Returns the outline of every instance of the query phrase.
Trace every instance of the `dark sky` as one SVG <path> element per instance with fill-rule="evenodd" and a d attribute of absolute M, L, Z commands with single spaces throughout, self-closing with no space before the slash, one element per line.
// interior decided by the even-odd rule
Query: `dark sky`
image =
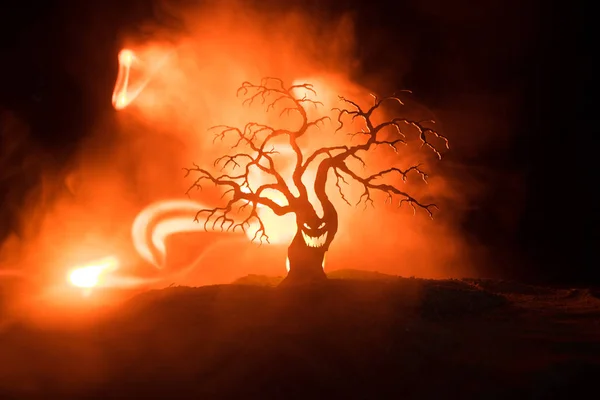
<path fill-rule="evenodd" d="M 595 116 L 591 107 L 595 85 L 591 11 L 584 8 L 583 1 L 557 2 L 534 0 L 490 0 L 485 2 L 428 0 L 396 1 L 393 9 L 383 1 L 354 2 L 302 1 L 279 2 L 279 7 L 298 5 L 325 18 L 352 9 L 357 17 L 358 55 L 362 61 L 363 71 L 387 78 L 391 90 L 401 85 L 412 89 L 426 105 L 442 109 L 452 106 L 457 118 L 476 116 L 478 109 L 472 104 L 454 104 L 453 99 L 474 96 L 489 98 L 508 95 L 513 108 L 509 118 L 501 107 L 486 116 L 490 132 L 511 132 L 505 138 L 477 151 L 456 151 L 455 161 L 498 180 L 463 221 L 465 234 L 475 237 L 495 251 L 499 262 L 494 266 L 508 278 L 542 280 L 556 283 L 599 284 L 600 274 L 592 268 L 598 264 L 598 239 L 593 239 L 598 225 L 598 196 L 595 192 Z M 147 1 L 112 1 L 98 2 L 58 1 L 36 2 L 23 0 L 0 7 L 1 80 L 0 107 L 18 112 L 31 126 L 34 138 L 54 159 L 67 160 L 87 130 L 102 116 L 111 112 L 109 99 L 116 73 L 112 63 L 118 50 L 118 33 L 152 16 L 152 8 Z M 504 177 L 516 175 L 522 180 L 525 190 L 525 199 L 514 205 L 512 188 Z M 506 227 L 502 222 L 507 210 L 518 213 L 517 224 Z M 35 186 L 37 177 L 28 173 L 11 178 Z M 1 234 L 11 230 L 10 213 L 3 211 Z M 5 179 L 0 185 L 5 200 L 11 185 L 10 180 Z M 23 190 L 9 194 L 14 199 L 27 193 Z M 42 132 L 62 132 L 49 137 Z"/>

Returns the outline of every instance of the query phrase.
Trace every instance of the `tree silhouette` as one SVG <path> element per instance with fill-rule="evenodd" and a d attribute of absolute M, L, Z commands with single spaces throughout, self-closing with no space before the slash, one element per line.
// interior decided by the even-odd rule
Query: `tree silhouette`
<path fill-rule="evenodd" d="M 196 178 L 187 193 L 207 182 L 226 189 L 222 198 L 229 198 L 223 206 L 198 211 L 196 221 L 203 219 L 206 230 L 211 222 L 214 229 L 246 231 L 254 220 L 257 228 L 252 241 L 266 242 L 270 239 L 258 212 L 258 206 L 268 207 L 279 217 L 293 212 L 296 217 L 296 233 L 288 249 L 288 275 L 284 282 L 291 283 L 309 282 L 326 279 L 323 268 L 324 258 L 338 230 L 338 214 L 326 192 L 326 184 L 332 170 L 336 186 L 342 199 L 350 204 L 342 189 L 341 183 L 348 183 L 348 178 L 358 182 L 364 190 L 357 203 L 373 204 L 372 193 L 378 191 L 387 194 L 386 202 L 398 197 L 400 206 L 404 203 L 423 210 L 431 217 L 436 204 L 425 204 L 393 185 L 381 182 L 381 178 L 398 173 L 404 182 L 409 173 L 418 174 L 426 183 L 427 175 L 417 164 L 406 169 L 391 167 L 366 177 L 361 176 L 350 168 L 347 163 L 350 159 L 358 160 L 364 167 L 363 153 L 382 145 L 388 146 L 397 153 L 397 145 L 406 144 L 403 129 L 408 127 L 417 134 L 422 145 L 428 147 L 441 159 L 441 154 L 430 140 L 438 137 L 448 149 L 448 140 L 432 128 L 422 125 L 426 122 L 399 117 L 392 118 L 378 124 L 373 123 L 373 113 L 389 102 L 404 105 L 398 96 L 379 98 L 373 95 L 373 104 L 366 110 L 355 102 L 340 96 L 344 108 L 334 108 L 337 118 L 337 132 L 345 126 L 344 119 L 354 123 L 362 120 L 364 127 L 358 132 L 349 134 L 363 139 L 361 144 L 323 147 L 306 154 L 298 143 L 299 138 L 321 128 L 330 117 L 324 116 L 311 120 L 307 113 L 308 106 L 321 107 L 322 103 L 313 99 L 317 94 L 312 85 L 308 83 L 286 86 L 282 80 L 268 77 L 261 80 L 260 85 L 244 81 L 236 95 L 244 97 L 243 104 L 252 105 L 256 100 L 266 105 L 267 112 L 279 107 L 282 115 L 296 113 L 302 118 L 296 129 L 278 129 L 251 121 L 241 128 L 223 125 L 210 128 L 217 131 L 214 140 L 233 135 L 236 143 L 231 147 L 239 152 L 225 155 L 216 159 L 213 166 L 221 166 L 221 174 L 215 174 L 195 164 L 190 168 L 185 168 L 186 176 L 194 174 Z M 292 178 L 295 194 L 276 167 L 273 142 L 284 138 L 295 156 Z M 319 217 L 308 197 L 307 188 L 301 179 L 312 164 L 318 166 L 313 189 L 322 206 L 323 216 Z M 254 167 L 274 181 L 252 190 L 249 183 L 249 174 Z M 280 204 L 265 195 L 270 191 L 277 191 L 286 199 L 285 204 Z M 244 214 L 240 221 L 233 218 L 236 213 Z M 297 93 L 301 91 L 308 93 L 301 97 Z M 392 135 L 383 132 L 392 129 Z"/>

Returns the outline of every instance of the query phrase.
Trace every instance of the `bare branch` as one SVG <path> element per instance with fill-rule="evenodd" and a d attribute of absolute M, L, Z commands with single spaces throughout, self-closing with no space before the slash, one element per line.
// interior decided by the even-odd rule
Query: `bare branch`
<path fill-rule="evenodd" d="M 316 127 L 319 128 L 319 124 L 324 124 L 325 121 L 328 120 L 330 121 L 332 119 L 328 116 L 325 116 L 309 122 L 307 124 L 306 130 L 307 130 L 312 127 Z"/>
<path fill-rule="evenodd" d="M 334 168 L 333 167 L 334 174 L 335 172 L 336 182 L 336 186 L 338 189 L 340 196 L 345 203 L 349 205 L 351 205 L 351 204 L 344 194 L 341 186 L 340 183 L 341 182 L 347 185 L 348 185 L 348 183 L 343 176 L 339 173 L 338 169 Z"/>
<path fill-rule="evenodd" d="M 283 194 L 290 203 L 293 199 L 293 195 L 281 174 L 276 170 L 274 160 L 272 156 L 279 153 L 272 147 L 267 150 L 266 147 L 273 138 L 283 135 L 288 135 L 290 132 L 283 130 L 276 130 L 268 126 L 251 122 L 247 124 L 243 130 L 234 127 L 226 126 L 218 126 L 210 129 L 221 129 L 215 136 L 223 140 L 228 133 L 233 132 L 237 135 L 238 139 L 231 148 L 237 148 L 244 144 L 248 146 L 253 154 L 245 153 L 238 153 L 231 155 L 225 155 L 216 159 L 214 165 L 222 164 L 222 171 L 231 165 L 233 170 L 237 168 L 244 169 L 244 173 L 232 179 L 243 179 L 246 186 L 248 185 L 248 178 L 251 168 L 255 167 L 259 169 L 263 172 L 274 177 L 279 186 L 276 190 Z M 258 138 L 261 133 L 266 133 L 265 138 Z M 241 162 L 242 159 L 246 161 L 242 166 Z M 263 160 L 268 165 L 264 165 Z"/>
<path fill-rule="evenodd" d="M 426 211 L 431 218 L 433 218 L 432 209 L 438 209 L 437 205 L 433 204 L 423 204 L 407 193 L 398 189 L 394 186 L 387 184 L 377 184 L 371 183 L 374 179 L 390 172 L 395 171 L 400 173 L 404 176 L 409 170 L 404 171 L 394 168 L 366 178 L 361 177 L 349 169 L 346 164 L 342 162 L 334 167 L 340 170 L 361 184 L 364 190 L 359 199 L 357 205 L 364 201 L 366 207 L 368 203 L 373 206 L 374 202 L 371 196 L 371 191 L 379 191 L 387 195 L 386 201 L 392 201 L 394 195 L 401 197 L 398 207 L 405 203 L 409 203 L 415 212 L 417 207 L 418 207 Z M 419 171 L 417 167 L 411 167 L 411 170 Z"/>
<path fill-rule="evenodd" d="M 204 215 L 204 229 L 208 231 L 209 225 L 213 230 L 230 231 L 234 232 L 238 229 L 245 233 L 252 226 L 251 222 L 255 221 L 258 227 L 251 241 L 269 242 L 269 238 L 262 220 L 257 212 L 259 205 L 268 207 L 277 215 L 281 216 L 293 212 L 291 205 L 280 205 L 271 199 L 261 195 L 264 190 L 279 190 L 279 184 L 266 184 L 261 186 L 254 192 L 249 188 L 246 175 L 235 176 L 223 175 L 216 177 L 206 170 L 201 168 L 194 164 L 194 168 L 184 168 L 187 177 L 191 172 L 199 175 L 193 185 L 187 190 L 186 195 L 193 189 L 201 189 L 203 181 L 208 181 L 218 186 L 229 187 L 223 194 L 221 198 L 231 195 L 225 206 L 201 209 L 196 214 L 195 221 L 200 223 L 200 218 Z M 232 214 L 235 214 L 233 207 L 237 205 L 237 214 L 250 207 L 248 215 L 240 222 L 236 222 Z M 236 179 L 242 179 L 242 183 L 237 182 Z"/>
<path fill-rule="evenodd" d="M 424 121 L 416 121 L 399 117 L 391 119 L 376 125 L 372 120 L 372 114 L 385 103 L 389 102 L 404 105 L 400 98 L 395 95 L 381 98 L 372 95 L 374 102 L 371 107 L 365 110 L 358 103 L 340 96 L 340 100 L 347 105 L 347 108 L 336 108 L 338 125 L 336 132 L 344 127 L 343 116 L 349 116 L 350 122 L 353 123 L 360 119 L 366 124 L 360 131 L 348 133 L 352 138 L 359 137 L 364 139 L 363 143 L 350 146 L 335 146 L 318 149 L 309 156 L 301 168 L 302 172 L 306 171 L 309 165 L 323 155 L 330 156 L 321 161 L 319 171 L 326 175 L 329 168 L 333 169 L 336 177 L 336 185 L 344 200 L 346 200 L 340 188 L 340 171 L 362 184 L 364 191 L 359 199 L 359 203 L 364 202 L 366 206 L 373 203 L 371 191 L 379 191 L 387 194 L 389 201 L 394 196 L 401 197 L 399 206 L 405 203 L 410 204 L 414 209 L 423 208 L 431 218 L 433 209 L 438 207 L 434 204 L 423 204 L 405 192 L 392 185 L 381 183 L 377 185 L 374 181 L 395 172 L 401 175 L 403 182 L 406 182 L 409 172 L 416 172 L 427 183 L 427 175 L 421 168 L 421 164 L 412 166 L 405 170 L 398 168 L 390 168 L 364 178 L 358 175 L 347 166 L 346 159 L 353 158 L 359 160 L 364 167 L 366 162 L 357 154 L 361 151 L 367 152 L 381 145 L 388 146 L 397 154 L 399 144 L 407 144 L 404 139 L 406 135 L 402 129 L 408 126 L 416 131 L 423 146 L 427 146 L 441 160 L 442 154 L 431 141 L 429 137 L 434 137 L 442 140 L 446 148 L 449 149 L 447 138 L 432 128 L 424 125 Z M 398 138 L 388 139 L 380 136 L 388 128 L 393 128 Z"/>
<path fill-rule="evenodd" d="M 269 208 L 277 215 L 283 215 L 292 212 L 290 204 L 282 206 L 270 199 L 260 195 L 265 190 L 276 190 L 280 187 L 276 184 L 266 184 L 261 186 L 254 192 L 250 189 L 247 181 L 248 177 L 244 174 L 233 176 L 225 174 L 216 177 L 208 171 L 199 167 L 198 165 L 194 164 L 194 168 L 184 168 L 186 178 L 192 173 L 199 175 L 194 182 L 186 192 L 187 195 L 194 189 L 201 190 L 203 182 L 209 182 L 217 186 L 229 188 L 228 190 L 233 193 L 233 199 L 237 201 L 242 201 L 251 202 L 256 204 L 260 204 Z"/>
<path fill-rule="evenodd" d="M 276 106 L 281 104 L 280 116 L 285 115 L 298 114 L 301 119 L 300 125 L 295 131 L 279 130 L 272 130 L 268 137 L 262 142 L 263 146 L 258 146 L 255 141 L 255 137 L 248 138 L 255 147 L 262 148 L 270 140 L 277 136 L 287 135 L 290 146 L 296 155 L 296 167 L 292 176 L 293 181 L 301 196 L 305 196 L 307 192 L 302 181 L 301 168 L 303 164 L 303 154 L 297 142 L 298 138 L 302 136 L 312 127 L 317 127 L 330 117 L 325 116 L 310 122 L 304 105 L 311 105 L 316 108 L 323 105 L 323 103 L 309 97 L 308 94 L 317 95 L 313 85 L 306 83 L 293 85 L 286 87 L 282 80 L 277 78 L 265 77 L 258 85 L 250 82 L 244 82 L 238 90 L 237 94 L 245 97 L 244 104 L 252 105 L 257 99 L 266 106 L 267 111 L 273 110 Z M 302 98 L 297 97 L 298 91 L 306 92 Z M 273 174 L 274 170 L 268 173 Z"/>
<path fill-rule="evenodd" d="M 360 150 L 368 151 L 373 145 L 388 144 L 395 148 L 395 144 L 406 143 L 401 139 L 397 139 L 393 142 L 381 140 L 377 135 L 387 128 L 394 128 L 395 132 L 402 137 L 406 137 L 402 129 L 405 126 L 413 127 L 418 133 L 423 146 L 428 146 L 441 160 L 441 153 L 429 140 L 427 135 L 431 135 L 442 140 L 446 148 L 449 149 L 448 139 L 432 128 L 424 126 L 422 121 L 416 121 L 405 118 L 396 118 L 374 125 L 371 119 L 373 113 L 381 107 L 384 102 L 395 102 L 401 105 L 405 104 L 396 96 L 390 96 L 379 99 L 373 95 L 375 104 L 365 111 L 355 102 L 340 96 L 340 100 L 345 103 L 350 105 L 353 109 L 345 109 L 335 108 L 334 110 L 338 112 L 338 116 L 337 120 L 339 125 L 336 131 L 342 130 L 344 123 L 342 119 L 344 115 L 349 115 L 352 123 L 357 118 L 361 118 L 365 123 L 366 127 L 359 132 L 349 134 L 352 136 L 363 135 L 368 139 L 365 143 L 351 147 L 346 152 L 346 156 L 350 156 Z M 429 121 L 431 124 L 435 121 Z"/>
<path fill-rule="evenodd" d="M 438 138 L 449 149 L 447 138 L 432 128 L 427 121 L 418 121 L 397 117 L 378 124 L 373 123 L 372 115 L 386 103 L 405 104 L 396 95 L 380 98 L 372 94 L 374 104 L 364 109 L 356 102 L 343 97 L 338 97 L 346 108 L 336 108 L 338 125 L 335 132 L 344 128 L 344 116 L 352 122 L 359 121 L 365 125 L 357 132 L 347 134 L 361 141 L 357 144 L 323 147 L 307 155 L 303 153 L 297 140 L 313 128 L 321 129 L 331 117 L 325 116 L 311 120 L 307 116 L 307 107 L 319 108 L 324 104 L 314 98 L 317 94 L 313 86 L 307 83 L 286 86 L 280 78 L 265 77 L 259 83 L 243 82 L 237 93 L 243 100 L 244 106 L 259 103 L 265 106 L 267 112 L 278 110 L 280 116 L 288 116 L 299 119 L 294 128 L 280 129 L 255 122 L 249 122 L 242 128 L 225 125 L 214 126 L 210 129 L 215 132 L 214 141 L 232 138 L 231 152 L 214 159 L 213 167 L 220 169 L 217 175 L 194 164 L 192 168 L 184 168 L 187 176 L 194 174 L 195 180 L 186 193 L 194 189 L 200 190 L 204 184 L 208 183 L 225 189 L 221 199 L 227 199 L 224 206 L 200 210 L 195 218 L 205 217 L 204 228 L 245 231 L 252 226 L 258 227 L 252 240 L 268 241 L 268 235 L 258 213 L 259 207 L 268 207 L 278 216 L 294 212 L 299 200 L 307 200 L 307 190 L 302 181 L 302 177 L 310 165 L 321 159 L 315 181 L 315 194 L 326 199 L 325 186 L 329 169 L 333 170 L 336 187 L 343 201 L 350 205 L 341 185 L 348 185 L 347 176 L 361 184 L 364 190 L 358 203 L 373 204 L 372 193 L 378 191 L 386 194 L 389 201 L 394 196 L 400 198 L 398 205 L 409 203 L 413 209 L 423 208 L 431 217 L 435 204 L 424 204 L 391 184 L 379 183 L 378 179 L 398 174 L 405 183 L 410 173 L 418 174 L 426 183 L 428 177 L 419 164 L 403 169 L 392 167 L 366 177 L 359 176 L 348 167 L 347 161 L 351 159 L 359 161 L 364 169 L 366 164 L 361 151 L 365 153 L 382 145 L 398 153 L 398 145 L 406 145 L 405 136 L 412 131 L 416 133 L 422 145 L 430 149 L 440 159 L 442 155 L 434 143 Z M 274 157 L 277 153 L 274 144 L 277 138 L 285 138 L 295 155 L 295 167 L 292 175 L 293 185 L 298 189 L 298 196 L 294 195 L 275 164 Z M 264 184 L 254 190 L 250 185 L 249 176 L 256 169 L 271 178 L 271 183 Z M 281 205 L 264 195 L 265 190 L 280 192 L 286 198 L 286 204 Z M 236 223 L 236 218 L 241 212 L 246 216 Z"/>
<path fill-rule="evenodd" d="M 248 151 L 242 151 L 221 156 L 214 161 L 213 165 L 220 168 L 222 175 L 216 176 L 195 164 L 192 168 L 185 168 L 186 176 L 192 173 L 196 174 L 196 179 L 186 193 L 194 189 L 200 189 L 206 181 L 218 186 L 229 188 L 222 196 L 231 195 L 231 198 L 224 207 L 200 210 L 196 218 L 206 213 L 205 230 L 211 220 L 213 229 L 219 227 L 224 230 L 234 230 L 239 228 L 245 231 L 250 225 L 251 220 L 255 220 L 259 227 L 254 239 L 268 240 L 264 226 L 257 213 L 257 206 L 266 206 L 278 215 L 282 215 L 292 212 L 292 205 L 295 199 L 284 179 L 276 168 L 273 156 L 278 153 L 268 144 L 280 136 L 287 136 L 290 144 L 296 155 L 297 165 L 302 166 L 303 155 L 296 140 L 312 127 L 319 127 L 328 117 L 323 117 L 309 122 L 304 105 L 311 105 L 317 108 L 323 104 L 310 98 L 306 94 L 300 98 L 296 96 L 298 89 L 316 95 L 314 88 L 309 84 L 292 85 L 286 88 L 281 79 L 268 77 L 262 79 L 259 84 L 243 82 L 236 95 L 244 97 L 243 104 L 248 105 L 258 102 L 266 106 L 267 113 L 281 105 L 282 109 L 279 115 L 297 113 L 301 118 L 301 123 L 297 130 L 292 131 L 275 128 L 254 122 L 247 123 L 243 129 L 226 125 L 214 126 L 210 130 L 217 130 L 213 141 L 222 140 L 232 133 L 234 140 L 233 149 L 246 147 Z M 274 178 L 276 183 L 263 185 L 253 192 L 249 182 L 250 170 L 254 167 Z M 282 206 L 260 194 L 266 189 L 281 192 L 287 200 L 287 205 Z M 250 208 L 249 215 L 240 223 L 235 223 L 230 215 L 236 205 L 238 213 Z M 306 194 L 306 188 L 302 185 L 301 175 L 294 174 L 294 183 L 301 194 Z M 227 173 L 227 169 L 240 171 L 236 174 Z"/>
<path fill-rule="evenodd" d="M 419 138 L 422 143 L 422 146 L 426 146 L 432 150 L 440 160 L 442 156 L 440 152 L 428 139 L 428 133 L 442 140 L 446 148 L 449 149 L 449 143 L 447 138 L 431 128 L 424 126 L 422 122 L 411 120 L 404 118 L 395 118 L 390 121 L 385 122 L 379 125 L 375 129 L 377 132 L 387 127 L 394 127 L 397 131 L 399 133 L 404 136 L 404 134 L 401 129 L 400 125 L 404 124 L 415 128 L 419 134 Z M 433 121 L 427 121 L 431 123 L 436 123 Z"/>
<path fill-rule="evenodd" d="M 404 170 L 399 169 L 394 167 L 380 172 L 372 175 L 364 179 L 369 182 L 375 179 L 380 178 L 384 176 L 393 172 L 399 173 L 402 177 L 402 181 L 405 182 L 407 181 L 407 176 L 409 172 L 413 171 L 419 174 L 424 182 L 427 183 L 428 175 L 420 169 L 420 164 L 418 165 L 409 167 L 408 169 Z"/>

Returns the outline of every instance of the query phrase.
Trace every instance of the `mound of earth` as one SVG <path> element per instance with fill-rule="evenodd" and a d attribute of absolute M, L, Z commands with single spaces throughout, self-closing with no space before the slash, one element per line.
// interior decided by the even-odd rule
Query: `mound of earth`
<path fill-rule="evenodd" d="M 14 325 L 0 333 L 0 399 L 53 398 L 276 399 L 336 398 L 353 399 L 439 398 L 486 399 L 525 398 L 571 398 L 581 391 L 595 389 L 594 379 L 600 372 L 600 301 L 588 291 L 531 290 L 498 282 L 469 280 L 426 280 L 355 271 L 330 272 L 330 280 L 320 286 L 276 288 L 280 278 L 249 276 L 230 284 L 201 287 L 174 287 L 146 292 L 127 301 L 107 318 L 86 329 L 44 331 L 23 325 Z"/>

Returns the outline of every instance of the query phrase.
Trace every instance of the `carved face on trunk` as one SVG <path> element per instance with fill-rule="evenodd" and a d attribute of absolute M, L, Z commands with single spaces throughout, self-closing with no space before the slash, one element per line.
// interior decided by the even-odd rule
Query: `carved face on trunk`
<path fill-rule="evenodd" d="M 336 235 L 338 227 L 338 216 L 336 210 L 326 197 L 322 197 L 321 202 L 323 209 L 323 217 L 320 218 L 311 204 L 307 201 L 297 204 L 295 208 L 297 231 L 288 249 L 288 256 L 287 260 L 288 272 L 288 277 L 285 279 L 291 279 L 297 281 L 317 279 L 316 280 L 326 279 L 324 268 L 325 256 L 330 246 Z"/>
<path fill-rule="evenodd" d="M 319 218 L 316 213 L 312 208 L 309 211 L 297 214 L 297 220 L 298 230 L 306 247 L 318 250 L 327 251 L 329 245 L 332 241 L 337 231 L 337 214 L 325 211 L 323 218 Z"/>
<path fill-rule="evenodd" d="M 310 224 L 309 225 L 309 221 L 304 222 L 300 228 L 305 243 L 308 247 L 319 248 L 324 246 L 326 242 L 328 233 L 327 230 L 327 225 L 325 221 L 317 219 Z"/>

